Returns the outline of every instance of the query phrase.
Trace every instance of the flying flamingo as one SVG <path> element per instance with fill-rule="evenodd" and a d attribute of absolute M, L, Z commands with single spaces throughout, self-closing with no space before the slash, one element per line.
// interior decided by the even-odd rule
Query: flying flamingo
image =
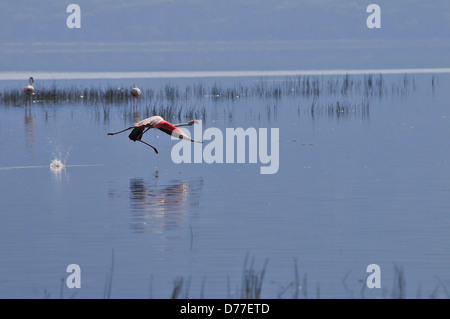
<path fill-rule="evenodd" d="M 33 86 L 34 80 L 35 79 L 31 76 L 29 79 L 29 85 L 27 85 L 24 89 L 24 93 L 27 95 L 29 104 L 31 107 L 31 95 L 34 94 L 35 90 Z"/>
<path fill-rule="evenodd" d="M 133 126 L 127 128 L 121 131 L 113 133 L 109 133 L 106 135 L 113 135 L 121 133 L 131 129 L 133 129 L 129 135 L 129 139 L 133 141 L 139 141 L 153 148 L 158 155 L 158 150 L 153 146 L 141 140 L 143 134 L 147 132 L 150 128 L 156 128 L 168 134 L 180 139 L 190 140 L 188 141 L 202 143 L 202 141 L 195 141 L 190 138 L 181 130 L 177 127 L 184 126 L 190 126 L 197 123 L 197 120 L 192 120 L 187 123 L 177 124 L 172 124 L 166 121 L 160 116 L 152 116 L 137 123 Z"/>

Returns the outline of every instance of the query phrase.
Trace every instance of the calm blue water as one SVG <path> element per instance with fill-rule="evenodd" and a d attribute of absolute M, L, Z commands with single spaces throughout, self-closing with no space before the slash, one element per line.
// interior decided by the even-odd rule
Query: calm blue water
<path fill-rule="evenodd" d="M 260 175 L 260 164 L 174 163 L 171 158 L 172 147 L 178 143 L 162 132 L 152 130 L 142 138 L 159 149 L 158 155 L 145 145 L 129 141 L 126 133 L 109 137 L 105 133 L 123 129 L 144 118 L 147 104 L 145 96 L 138 102 L 138 114 L 133 114 L 130 104 L 97 105 L 34 103 L 28 112 L 22 104 L 0 106 L 0 298 L 102 298 L 112 270 L 111 298 L 170 298 L 176 278 L 184 278 L 183 297 L 240 298 L 246 256 L 254 260 L 253 269 L 259 272 L 268 259 L 261 298 L 291 298 L 294 293 L 296 259 L 301 286 L 299 296 L 311 298 L 391 298 L 394 293 L 395 266 L 403 268 L 406 297 L 445 297 L 445 288 L 449 286 L 450 166 L 450 111 L 448 107 L 450 78 L 448 74 L 438 74 L 432 86 L 432 74 L 408 75 L 409 83 L 400 94 L 394 88 L 404 88 L 402 75 L 384 75 L 385 93 L 381 96 L 366 96 L 361 92 L 322 94 L 315 100 L 311 97 L 215 99 L 209 98 L 187 99 L 177 103 L 187 108 L 195 106 L 207 110 L 202 129 L 214 127 L 224 132 L 229 128 L 279 128 L 279 171 L 272 175 Z M 169 83 L 181 87 L 200 83 L 206 86 L 235 87 L 265 83 L 269 88 L 286 77 L 215 78 L 40 81 L 36 79 L 35 87 L 107 86 L 159 88 Z M 381 266 L 381 290 L 364 288 L 369 263 Z M 65 287 L 66 266 L 77 263 L 81 269 L 81 289 Z M 22 88 L 28 81 L 0 81 L 0 89 Z M 340 113 L 327 108 L 337 102 L 351 106 L 349 112 Z M 68 167 L 56 172 L 48 167 L 55 158 L 65 162 Z M 319 77 L 325 88 L 329 81 L 342 81 L 342 75 Z M 354 75 L 355 82 L 364 77 Z"/>

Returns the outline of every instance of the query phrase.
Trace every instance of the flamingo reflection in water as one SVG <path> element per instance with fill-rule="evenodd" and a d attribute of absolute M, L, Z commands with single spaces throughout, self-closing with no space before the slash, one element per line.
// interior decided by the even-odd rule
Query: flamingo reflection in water
<path fill-rule="evenodd" d="M 24 121 L 26 129 L 26 135 L 28 136 L 29 140 L 29 144 L 32 146 L 34 143 L 34 119 L 31 114 L 31 110 L 32 96 L 35 92 L 35 89 L 33 85 L 35 79 L 31 76 L 29 79 L 29 85 L 25 86 L 24 91 L 26 101 L 25 102 L 25 114 Z"/>
<path fill-rule="evenodd" d="M 202 187 L 202 180 L 195 181 L 179 180 L 173 181 L 163 186 L 158 186 L 157 181 L 153 180 L 147 184 L 143 178 L 135 178 L 130 180 L 130 192 L 131 206 L 133 214 L 133 221 L 132 226 L 135 231 L 140 232 L 149 232 L 164 233 L 165 230 L 170 231 L 183 228 L 187 226 L 190 211 L 189 207 L 198 207 L 199 193 Z M 167 236 L 166 232 L 163 236 Z"/>

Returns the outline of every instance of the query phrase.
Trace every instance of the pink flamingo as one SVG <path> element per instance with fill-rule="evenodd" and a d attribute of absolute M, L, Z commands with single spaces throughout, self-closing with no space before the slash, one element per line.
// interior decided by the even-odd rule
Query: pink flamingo
<path fill-rule="evenodd" d="M 160 116 L 152 116 L 137 123 L 133 126 L 131 126 L 121 131 L 113 133 L 109 133 L 106 135 L 113 135 L 121 133 L 131 129 L 133 129 L 129 135 L 129 139 L 133 141 L 139 141 L 151 147 L 158 155 L 158 150 L 153 146 L 141 140 L 143 134 L 147 132 L 150 128 L 156 128 L 168 134 L 180 139 L 190 140 L 188 141 L 202 143 L 202 141 L 195 141 L 190 138 L 181 130 L 177 127 L 184 126 L 190 126 L 197 123 L 196 119 L 186 123 L 176 124 L 172 124 L 166 121 Z"/>
<path fill-rule="evenodd" d="M 140 98 L 141 94 L 141 90 L 138 87 L 134 86 L 130 91 L 131 95 L 136 99 L 136 102 L 133 101 L 133 108 L 136 107 L 137 107 L 137 99 Z"/>
<path fill-rule="evenodd" d="M 34 86 L 33 88 L 34 78 L 31 76 L 29 79 L 29 85 L 27 85 L 24 89 L 24 93 L 28 95 L 29 94 L 33 94 L 35 91 Z"/>
<path fill-rule="evenodd" d="M 141 96 L 141 92 L 140 89 L 135 86 L 131 89 L 131 91 L 130 92 L 133 97 L 138 98 Z"/>
<path fill-rule="evenodd" d="M 34 94 L 35 90 L 33 86 L 34 80 L 35 79 L 31 76 L 29 79 L 29 85 L 28 85 L 24 88 L 24 92 L 27 97 L 27 106 L 30 106 L 31 108 L 31 95 Z"/>

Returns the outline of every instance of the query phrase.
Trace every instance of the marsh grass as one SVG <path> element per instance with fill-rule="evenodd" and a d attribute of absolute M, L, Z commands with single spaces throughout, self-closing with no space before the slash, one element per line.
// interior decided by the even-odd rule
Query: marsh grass
<path fill-rule="evenodd" d="M 395 299 L 405 299 L 406 297 L 406 292 L 405 277 L 403 269 L 403 267 L 395 265 L 394 266 L 394 276 L 392 294 L 392 298 Z"/>
<path fill-rule="evenodd" d="M 263 285 L 265 279 L 265 275 L 268 263 L 268 259 L 265 260 L 260 270 L 257 270 L 254 264 L 255 259 L 252 257 L 250 261 L 247 253 L 245 258 L 241 281 L 241 286 L 237 290 L 241 292 L 237 295 L 231 292 L 231 281 L 229 276 L 227 276 L 227 299 L 237 298 L 240 299 L 260 299 L 262 295 Z M 280 299 L 285 298 L 288 292 L 292 292 L 291 299 L 308 299 L 310 295 L 308 288 L 308 277 L 306 273 L 302 277 L 300 274 L 297 259 L 294 259 L 294 277 L 293 281 L 281 286 L 275 298 Z M 384 288 L 380 291 L 382 299 L 406 299 L 406 282 L 405 273 L 402 267 L 394 264 L 392 287 L 391 290 Z M 171 298 L 181 298 L 188 299 L 190 283 L 191 278 L 175 277 L 173 284 L 173 288 Z M 449 298 L 450 294 L 446 285 L 443 281 L 437 278 L 437 284 L 433 291 L 427 296 L 424 296 L 424 299 Z M 347 282 L 351 271 L 348 271 L 343 278 L 342 284 L 350 299 L 354 299 L 357 295 L 353 290 L 348 287 Z M 359 293 L 360 299 L 366 299 L 368 291 L 366 284 L 366 280 L 357 280 L 362 285 Z M 320 282 L 317 282 L 314 289 L 313 298 L 317 299 L 321 299 L 321 287 Z M 204 291 L 206 280 L 203 276 L 200 294 L 201 298 L 205 297 Z M 415 299 L 421 299 L 421 287 L 419 287 L 416 294 Z"/>
<path fill-rule="evenodd" d="M 262 268 L 261 271 L 257 271 L 254 267 L 254 257 L 252 258 L 249 267 L 248 264 L 248 255 L 247 255 L 244 262 L 244 266 L 242 278 L 241 295 L 240 294 L 241 299 L 260 299 L 264 277 L 266 270 L 268 259 L 266 259 Z"/>
<path fill-rule="evenodd" d="M 49 115 L 48 109 L 52 107 L 56 109 L 67 106 L 84 106 L 93 111 L 97 119 L 107 123 L 113 110 L 124 108 L 125 118 L 137 118 L 133 114 L 139 114 L 145 117 L 158 115 L 170 121 L 183 121 L 187 119 L 199 119 L 206 121 L 208 117 L 214 119 L 220 116 L 230 121 L 239 117 L 234 106 L 248 110 L 250 118 L 258 119 L 277 120 L 278 105 L 283 105 L 281 99 L 298 100 L 297 115 L 308 114 L 313 117 L 320 116 L 339 118 L 348 118 L 357 117 L 364 120 L 369 118 L 371 105 L 374 100 L 390 97 L 403 97 L 416 91 L 416 80 L 409 74 L 387 79 L 381 74 L 368 74 L 363 76 L 305 76 L 281 78 L 263 78 L 243 83 L 236 82 L 228 85 L 218 82 L 198 83 L 194 82 L 183 86 L 170 82 L 158 87 L 141 88 L 142 94 L 139 100 L 130 95 L 130 88 L 111 86 L 95 86 L 87 87 L 73 86 L 59 89 L 55 84 L 48 86 L 36 86 L 36 92 L 31 98 L 33 107 L 43 107 L 47 119 Z M 21 89 L 5 89 L 0 94 L 0 106 L 26 106 L 27 98 Z M 430 83 L 432 93 L 438 84 L 438 76 L 432 75 Z M 252 105 L 255 98 L 262 106 Z"/>
<path fill-rule="evenodd" d="M 195 118 L 205 121 L 207 117 L 207 112 L 205 106 L 194 105 L 184 106 L 180 104 L 173 104 L 169 103 L 165 104 L 155 103 L 153 104 L 149 104 L 144 107 L 143 114 L 146 118 L 151 116 L 158 115 L 168 120 L 173 119 L 182 120 L 187 119 L 191 119 Z"/>
<path fill-rule="evenodd" d="M 189 298 L 190 278 L 186 279 L 186 281 L 184 277 L 176 277 L 174 280 L 173 284 L 173 288 L 171 296 L 171 299 L 177 299 L 181 298 L 183 299 L 187 299 Z"/>
<path fill-rule="evenodd" d="M 114 249 L 112 252 L 111 263 L 111 267 L 109 273 L 107 273 L 106 277 L 104 290 L 103 295 L 103 299 L 109 299 L 111 298 L 112 286 L 112 281 L 114 269 Z"/>
<path fill-rule="evenodd" d="M 266 272 L 268 264 L 268 259 L 266 258 L 260 269 L 255 266 L 255 257 L 249 258 L 249 253 L 245 257 L 241 278 L 241 285 L 234 291 L 231 290 L 231 280 L 229 276 L 226 277 L 226 299 L 260 299 L 262 295 Z M 301 275 L 297 259 L 294 257 L 294 263 L 293 280 L 280 286 L 278 292 L 275 296 L 269 298 L 286 299 L 306 299 L 310 298 L 308 274 Z M 381 299 L 404 299 L 408 298 L 406 291 L 406 276 L 403 267 L 394 264 L 393 269 L 392 289 L 381 288 Z M 189 299 L 191 292 L 191 277 L 176 276 L 173 280 L 172 285 L 172 290 L 168 298 L 173 299 Z M 439 278 L 435 278 L 437 283 L 434 289 L 428 295 L 422 296 L 423 291 L 421 286 L 418 287 L 416 295 L 411 298 L 418 299 L 449 299 L 450 293 L 447 284 Z M 352 299 L 356 298 L 367 299 L 367 295 L 370 290 L 377 291 L 377 289 L 368 289 L 366 285 L 366 280 L 357 280 L 361 286 L 358 294 L 347 285 L 351 272 L 349 270 L 344 276 L 342 280 L 342 285 L 347 296 L 342 298 L 348 298 Z M 107 272 L 103 294 L 103 299 L 110 299 L 112 295 L 112 287 L 114 268 L 114 250 L 112 253 L 110 270 Z M 65 284 L 64 276 L 61 280 L 60 292 L 59 299 L 69 298 L 72 299 L 77 295 L 78 291 L 72 292 L 67 298 L 64 294 Z M 203 276 L 199 294 L 201 299 L 209 297 L 205 294 L 206 278 L 207 277 Z M 315 293 L 312 298 L 321 299 L 321 287 L 318 281 L 315 286 Z M 153 291 L 153 276 L 150 276 L 149 285 L 149 299 L 154 298 Z M 48 289 L 44 289 L 42 298 L 49 299 L 53 296 Z M 383 279 L 382 286 L 387 285 Z M 269 283 L 277 284 L 273 280 Z"/>
<path fill-rule="evenodd" d="M 404 95 L 414 92 L 416 88 L 415 79 L 406 73 L 402 78 L 390 81 L 390 89 L 382 74 L 369 74 L 362 76 L 352 76 L 348 75 L 332 77 L 314 76 L 301 76 L 292 78 L 276 79 L 262 79 L 244 84 L 238 83 L 229 86 L 225 86 L 215 82 L 209 85 L 194 83 L 183 87 L 172 83 L 168 83 L 159 88 L 141 88 L 142 93 L 141 100 L 154 105 L 167 103 L 171 104 L 180 103 L 195 99 L 212 101 L 229 100 L 235 100 L 249 98 L 279 99 L 287 97 L 320 98 L 318 97 L 361 95 L 368 97 L 381 97 L 389 95 Z M 131 96 L 129 88 L 111 86 L 107 87 L 77 87 L 59 88 L 54 84 L 48 87 L 42 87 L 36 86 L 36 91 L 32 98 L 37 103 L 57 104 L 76 103 L 94 105 L 131 104 L 136 100 Z M 7 105 L 19 105 L 23 103 L 24 95 L 21 88 L 5 89 L 0 93 L 0 104 Z M 431 85 L 434 89 L 437 78 L 433 75 Z"/>

